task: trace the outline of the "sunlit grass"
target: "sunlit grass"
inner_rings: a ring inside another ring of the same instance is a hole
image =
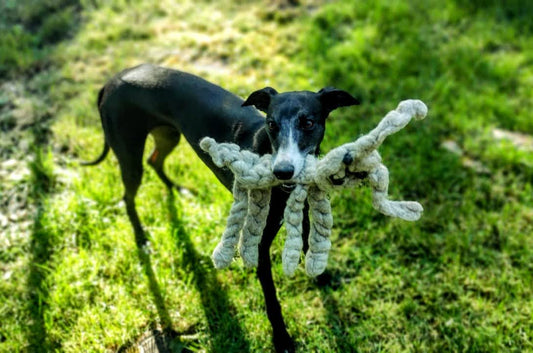
[[[21,22],[0,38],[0,73],[11,70],[10,80],[21,81],[25,98],[12,103],[19,113],[37,121],[44,116],[53,131],[32,129],[28,152],[14,155],[24,162],[28,174],[2,182],[1,191],[17,188],[28,195],[28,207],[35,211],[32,225],[21,234],[10,228],[2,236],[0,256],[0,352],[34,351],[99,352],[130,348],[148,331],[166,329],[177,352],[183,345],[193,351],[240,352],[272,351],[270,326],[266,317],[261,289],[253,270],[244,269],[239,259],[226,271],[214,271],[209,258],[222,232],[232,198],[183,140],[167,161],[170,177],[195,192],[193,196],[170,194],[151,169],[146,169],[137,199],[139,213],[150,239],[150,253],[139,253],[121,200],[123,189],[116,159],[112,154],[97,167],[83,168],[77,162],[95,158],[102,150],[103,137],[96,105],[97,92],[109,77],[126,67],[148,61],[196,73],[242,96],[268,85],[280,90],[318,89],[329,84],[348,90],[363,100],[362,106],[335,111],[329,121],[323,151],[367,132],[403,98],[421,98],[431,108],[427,120],[414,123],[385,142],[381,152],[391,174],[391,198],[420,200],[426,210],[420,222],[410,223],[384,217],[371,208],[369,189],[348,190],[331,195],[335,224],[327,276],[318,281],[309,279],[300,267],[293,278],[283,276],[281,265],[282,232],[272,247],[274,275],[288,327],[301,352],[445,352],[532,352],[533,267],[532,150],[494,137],[494,128],[533,134],[533,59],[531,27],[514,4],[481,6],[453,1],[302,2],[297,8],[268,2],[140,1],[134,6],[122,1],[53,1],[41,4],[6,2],[8,26],[18,6]],[[0,92],[1,117],[6,119],[8,92]],[[442,148],[444,141],[453,141],[460,152]],[[36,21],[36,13],[49,14],[47,21]],[[154,145],[150,139],[145,153]]]

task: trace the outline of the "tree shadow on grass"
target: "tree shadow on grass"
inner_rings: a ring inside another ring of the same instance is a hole
[[[209,257],[199,254],[194,247],[182,221],[179,217],[175,204],[175,196],[170,192],[167,201],[167,205],[171,223],[171,233],[178,246],[182,249],[183,253],[182,262],[179,266],[183,267],[186,271],[192,274],[192,281],[200,296],[209,331],[211,338],[211,345],[209,352],[218,352],[222,353],[237,352],[241,353],[246,352],[250,352],[249,342],[245,339],[245,333],[234,313],[235,309],[231,304],[227,294],[216,277],[216,274]]]
[[[33,214],[33,225],[29,239],[29,253],[28,258],[26,303],[24,307],[24,316],[19,320],[23,323],[27,341],[26,352],[44,352],[61,350],[61,342],[50,338],[48,331],[50,324],[47,320],[47,313],[49,309],[50,293],[49,275],[54,271],[53,255],[58,243],[60,234],[55,228],[50,217],[51,209],[50,198],[56,192],[52,158],[49,153],[51,134],[50,128],[51,120],[50,110],[40,108],[28,113],[21,120],[32,122],[25,126],[15,122],[10,129],[18,128],[13,133],[14,146],[6,153],[12,158],[25,160],[24,155],[20,152],[25,150],[16,144],[23,140],[27,135],[33,146],[28,164],[32,176],[28,182],[30,191],[27,207]],[[79,26],[78,15],[82,8],[77,0],[56,0],[53,5],[48,3],[25,0],[18,2],[8,2],[0,4],[0,11],[5,15],[0,22],[0,26],[4,26],[7,38],[0,46],[5,55],[0,60],[0,80],[7,78],[20,79],[19,75],[31,74],[33,76],[47,67],[51,60],[48,54],[56,44],[76,32]],[[5,133],[7,138],[12,134],[9,128]],[[49,97],[43,92],[45,102]],[[24,81],[30,81],[24,77]]]
[[[45,320],[45,313],[48,307],[49,291],[46,284],[49,271],[48,264],[52,254],[52,242],[50,236],[41,222],[42,218],[46,211],[45,206],[40,206],[37,211],[30,241],[30,250],[31,256],[29,262],[29,269],[27,283],[27,311],[29,315],[29,320],[27,328],[28,352],[38,352],[47,351],[54,346],[58,349],[57,345],[53,345],[48,341]]]
[[[47,224],[47,219],[49,208],[49,200],[54,191],[54,181],[51,163],[46,154],[46,146],[48,138],[48,130],[36,125],[32,130],[35,146],[33,159],[29,164],[31,172],[30,186],[31,190],[30,195],[35,211],[34,223],[31,232],[29,246],[30,251],[27,282],[27,301],[26,310],[28,317],[28,322],[26,328],[26,334],[28,343],[27,352],[42,352],[53,351],[60,348],[60,343],[51,341],[48,336],[46,322],[46,312],[48,308],[49,294],[48,276],[52,271],[52,258],[54,246],[57,242],[57,236]]]

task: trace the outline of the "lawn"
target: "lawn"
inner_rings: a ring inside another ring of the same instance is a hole
[[[246,269],[238,259],[226,270],[216,271],[209,258],[223,230],[232,198],[184,141],[167,160],[168,175],[196,192],[192,196],[168,192],[152,170],[146,170],[136,204],[150,239],[150,253],[139,252],[121,199],[123,191],[117,161],[112,155],[96,168],[81,167],[78,162],[95,158],[101,152],[103,136],[96,106],[97,91],[114,73],[147,61],[200,75],[243,97],[266,85],[281,91],[314,90],[333,85],[361,98],[362,105],[338,110],[329,117],[323,152],[370,131],[401,99],[422,99],[430,108],[426,120],[415,122],[387,140],[379,150],[390,173],[390,198],[419,201],[426,209],[420,221],[412,223],[386,217],[372,209],[370,189],[364,187],[331,194],[334,215],[333,244],[326,275],[311,280],[300,265],[294,277],[284,277],[281,264],[284,231],[272,246],[274,276],[284,315],[299,352],[533,352],[533,8],[531,1],[392,0],[210,1],[5,0],[0,6],[0,220],[0,352],[137,352],[139,344],[153,338],[173,352],[273,352],[261,289],[253,270]]]

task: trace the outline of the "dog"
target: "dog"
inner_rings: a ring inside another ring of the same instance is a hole
[[[199,145],[201,139],[208,136],[219,142],[229,142],[259,154],[273,154],[272,172],[280,181],[288,181],[303,169],[306,155],[319,153],[329,113],[339,107],[358,105],[359,101],[347,92],[330,87],[324,88],[317,92],[301,91],[279,93],[269,86],[253,92],[245,101],[220,87],[192,74],[149,64],[144,64],[120,72],[106,83],[98,94],[98,107],[105,136],[103,152],[97,159],[82,165],[95,165],[103,161],[111,148],[117,157],[125,190],[124,197],[127,213],[135,234],[137,244],[141,246],[147,241],[135,206],[135,197],[141,183],[143,171],[143,153],[148,133],[154,137],[155,146],[147,161],[168,188],[181,188],[167,177],[163,167],[165,159],[184,136],[195,152],[228,190],[232,190],[233,178],[232,172],[217,167]],[[276,352],[294,352],[294,343],[287,330],[276,293],[271,270],[270,247],[282,224],[283,212],[292,185],[288,183],[272,190],[270,211],[259,248],[259,259],[257,274],[264,294],[267,315],[273,329],[273,341]],[[304,238],[309,232],[309,220],[305,209]]]

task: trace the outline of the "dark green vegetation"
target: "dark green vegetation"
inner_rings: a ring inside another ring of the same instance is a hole
[[[372,209],[368,189],[352,190],[332,195],[335,224],[328,274],[319,281],[308,279],[301,268],[293,279],[281,275],[282,232],[273,249],[274,270],[287,322],[301,352],[533,352],[533,36],[533,5],[527,1],[403,1],[315,1],[294,6],[284,2],[251,2],[82,0],[8,1],[0,3],[0,158],[0,230],[0,351],[61,351],[76,352],[135,351],[134,345],[148,330],[164,331],[167,343],[175,352],[186,346],[190,351],[238,352],[271,350],[269,325],[263,310],[261,290],[252,271],[244,270],[239,260],[228,271],[214,271],[209,258],[223,228],[231,198],[184,142],[169,159],[168,169],[173,178],[197,191],[197,196],[170,195],[152,171],[147,171],[138,199],[139,211],[151,238],[152,253],[139,253],[120,198],[123,191],[115,158],[111,157],[96,168],[80,168],[77,161],[94,157],[101,151],[102,135],[95,102],[98,89],[117,70],[143,62],[153,62],[199,74],[244,97],[253,90],[269,85],[279,90],[318,89],[329,84],[347,90],[362,98],[363,105],[333,113],[322,150],[347,142],[368,131],[403,98],[420,98],[429,105],[429,116],[388,139],[380,150],[391,173],[391,197],[421,201],[427,211],[419,222],[409,223],[384,217]]]

